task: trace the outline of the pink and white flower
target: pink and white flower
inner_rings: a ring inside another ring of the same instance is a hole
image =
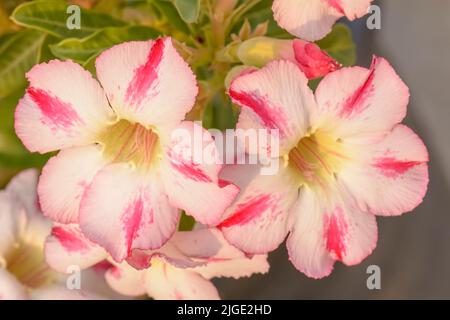
[[[102,262],[106,267],[105,278],[109,285],[120,294],[135,297],[145,295],[158,299],[220,299],[217,290],[209,279],[216,277],[247,277],[255,273],[266,273],[269,268],[266,255],[257,255],[250,257],[227,243],[219,231],[215,229],[200,229],[192,231],[178,232],[161,248],[157,250],[134,250],[126,262],[118,263],[111,259],[104,249],[85,238],[76,224],[55,226],[51,235],[47,240],[45,251],[48,263],[56,270],[64,273],[68,265],[77,265],[84,269]]]
[[[242,107],[237,127],[242,129],[255,128],[278,129],[280,134],[280,154],[272,160],[284,163],[276,175],[269,176],[259,175],[239,166],[224,172],[224,176],[242,187],[242,194],[226,213],[222,222],[218,225],[229,242],[248,254],[262,254],[276,249],[288,235],[287,243],[290,259],[297,269],[314,278],[320,278],[330,274],[336,259],[347,265],[358,264],[375,249],[377,238],[376,216],[396,216],[412,210],[421,203],[426,193],[428,181],[428,152],[421,139],[410,129],[399,123],[405,118],[410,91],[385,59],[374,57],[370,69],[358,67],[344,68],[329,74],[320,83],[315,94],[308,88],[306,76],[293,64],[287,61],[276,61],[257,71],[239,76],[232,83],[228,93],[233,101]]]
[[[103,52],[96,60],[96,71],[99,82],[75,62],[55,60],[34,66],[27,74],[30,85],[16,109],[15,132],[30,151],[44,153],[61,149],[60,153],[48,161],[40,178],[38,192],[44,214],[59,223],[78,223],[89,239],[101,245],[118,261],[124,260],[133,249],[155,249],[161,247],[175,232],[179,217],[179,207],[194,216],[198,222],[209,225],[217,223],[224,211],[234,199],[239,189],[217,179],[221,165],[194,162],[193,152],[186,152],[185,139],[171,136],[173,131],[180,128],[189,133],[194,131],[197,125],[182,120],[193,105],[198,91],[194,74],[174,48],[170,37],[152,41],[123,43]],[[206,130],[196,128],[203,131],[205,141],[202,145],[215,155],[215,151],[209,146],[215,142]]]
[[[280,26],[292,34],[299,38],[310,41],[319,40],[328,34],[336,21],[345,15],[350,21],[363,16],[367,13],[370,3],[374,0],[274,0],[272,8],[274,13],[274,17]]]
[[[17,175],[11,182],[6,189],[0,192],[0,300],[37,299],[96,299],[101,298],[97,289],[101,287],[101,283],[97,282],[90,290],[69,290],[65,285],[65,278],[52,270],[44,261],[44,245],[46,237],[50,234],[52,222],[43,217],[38,204],[36,191],[38,172],[34,170],[27,170]]]

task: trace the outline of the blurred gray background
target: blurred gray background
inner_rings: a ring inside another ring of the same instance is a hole
[[[268,275],[236,280],[218,279],[217,283],[224,299],[412,299],[450,299],[450,138],[450,0],[384,0],[374,2],[381,7],[382,17],[381,30],[367,30],[366,18],[350,23],[358,49],[358,65],[369,67],[372,54],[387,58],[411,90],[411,98],[406,122],[422,137],[428,147],[430,155],[430,181],[428,193],[422,205],[413,212],[395,218],[378,218],[379,232],[378,244],[373,254],[358,266],[347,267],[337,263],[331,276],[322,280],[312,280],[300,273],[289,263],[284,245],[270,255],[271,270]],[[373,264],[381,267],[381,290],[368,290],[366,286],[366,268]]]

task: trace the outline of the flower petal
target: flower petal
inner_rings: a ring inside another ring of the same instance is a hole
[[[5,269],[0,267],[0,300],[23,300],[28,299],[28,296],[26,288],[11,274]]]
[[[86,190],[80,206],[80,225],[83,232],[89,239],[105,248],[116,261],[121,261],[129,255],[132,249],[153,249],[160,248],[172,235],[175,231],[179,216],[178,210],[170,205],[160,179],[157,175],[150,176],[132,169],[129,165],[122,163],[108,165],[98,173],[91,184]]]
[[[377,227],[375,217],[354,207],[349,200],[338,200],[331,203],[324,201],[326,195],[318,194],[313,190],[305,187],[301,190],[299,199],[290,214],[291,233],[288,238],[287,245],[290,260],[298,270],[313,278],[321,278],[327,276],[331,273],[335,260],[339,260],[348,265],[354,265],[359,263],[372,252],[376,245],[377,237]]]
[[[188,65],[177,52],[173,46],[170,37],[143,42],[129,42],[114,46],[101,54],[96,61],[97,76],[106,92],[111,105],[120,117],[140,123],[145,126],[151,125],[158,128],[165,127],[172,128],[184,119],[185,115],[193,106],[198,90],[193,73]]]
[[[39,181],[38,190],[42,210],[45,215],[55,221],[63,223],[78,223],[79,207],[83,193],[99,170],[108,163],[103,157],[99,146],[91,145],[91,146],[71,148],[61,151],[57,156],[53,157],[48,161],[43,170]]]
[[[105,95],[97,81],[93,79],[90,73],[74,62],[53,60],[49,62],[37,65],[26,74],[30,84],[25,95],[18,104],[15,115],[15,128],[17,134],[29,151],[44,153],[73,146],[86,144],[95,140],[96,134],[112,119],[113,115]]]
[[[326,2],[331,2],[331,0],[327,1],[321,0],[274,0],[272,8],[274,13],[274,17],[278,24],[292,34],[299,38],[309,41],[319,40],[329,33],[336,20],[343,16],[345,13],[335,7],[331,6]]]
[[[398,215],[412,210],[421,203],[427,191],[428,179],[428,152],[420,138],[410,129],[403,125],[397,125],[392,132],[379,143],[365,146],[359,148],[362,158],[358,164],[344,168],[339,175],[339,179],[349,190],[361,208],[375,214],[385,216]]]
[[[331,130],[340,138],[349,138],[369,136],[379,136],[388,133],[394,126],[402,121],[406,114],[406,110],[409,99],[409,90],[390,65],[385,59],[374,57],[371,68],[367,69],[358,67],[345,68],[327,75],[321,82],[316,91],[316,97],[318,106],[313,125]]]
[[[148,295],[159,300],[217,300],[219,297],[217,290],[212,283],[204,278],[196,272],[177,268],[163,262],[157,261],[146,272],[146,285]]]
[[[223,220],[218,226],[222,231],[228,242],[247,253],[256,254],[267,253],[277,248],[284,240],[288,231],[286,224],[289,210],[296,200],[298,196],[298,185],[296,184],[295,173],[288,168],[283,168],[275,175],[270,176],[262,175],[258,175],[250,182],[248,186],[242,188],[242,192],[234,204],[226,212]]]
[[[30,295],[32,300],[101,300],[101,297],[93,293],[88,292],[83,290],[73,289],[74,290],[68,289],[65,285],[59,284],[54,284],[50,285],[47,285],[43,287],[32,290]]]
[[[295,64],[287,61],[276,61],[270,63],[265,67],[257,71],[245,74],[236,78],[229,89],[229,94],[233,101],[242,107],[237,126],[238,129],[256,129],[278,130],[280,139],[280,150],[283,155],[297,144],[298,140],[304,135],[309,125],[309,111],[315,108],[315,102],[313,94],[307,85],[308,80]],[[276,157],[280,155],[271,154]]]
[[[0,268],[6,264],[5,257],[14,247],[14,244],[18,242],[23,233],[23,232],[26,227],[27,220],[26,213],[21,204],[17,202],[17,198],[10,193],[5,191],[1,191],[0,196]]]
[[[192,270],[198,273],[208,280],[215,277],[231,277],[237,279],[243,277],[248,277],[255,273],[267,273],[269,269],[269,265],[267,259],[267,255],[255,255],[251,257],[247,256],[246,254],[227,242],[220,231],[216,229],[201,229],[188,232],[183,234],[179,233],[182,237],[180,238],[187,241],[179,242],[184,244],[187,248],[189,243],[189,239],[197,237],[193,233],[202,237],[209,235],[214,237],[214,242],[210,241],[197,242],[197,246],[189,245],[189,247],[205,248],[208,247],[214,250],[210,243],[220,243],[220,250],[213,254],[206,255],[202,258],[207,262],[203,265],[193,268]],[[179,237],[177,240],[181,240]]]
[[[221,167],[215,143],[210,134],[199,125],[185,121],[172,134],[170,142],[166,149],[166,157],[162,171],[162,176],[167,194],[172,205],[185,210],[188,214],[194,216],[198,222],[209,225],[217,224],[225,210],[234,200],[239,190],[236,186],[218,180],[218,175]]]
[[[340,7],[344,13],[349,20],[353,20],[362,17],[367,14],[371,3],[374,0],[328,0],[329,4],[335,6],[338,11]]]
[[[45,255],[46,261],[51,268],[61,273],[70,273],[70,266],[78,266],[81,270],[95,265],[108,257],[108,255],[104,249],[88,240],[82,233],[78,225],[73,224],[71,225],[57,225],[53,227],[51,235],[47,238],[45,246]]]
[[[134,297],[141,296],[146,294],[145,277],[145,271],[139,271],[134,269],[125,263],[122,263],[109,269],[105,274],[105,278],[110,287],[114,290],[123,295],[128,296]]]

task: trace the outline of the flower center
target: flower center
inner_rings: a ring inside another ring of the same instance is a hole
[[[113,163],[124,162],[132,162],[137,168],[144,169],[149,169],[155,156],[159,155],[161,150],[158,136],[154,130],[145,128],[145,127],[137,123],[132,123],[126,120],[121,120],[107,128],[100,136],[98,141],[103,147],[104,155],[110,159]]]
[[[345,160],[349,160],[345,148],[342,143],[331,136],[317,130],[315,133],[300,140],[296,147],[291,150],[289,154],[289,165],[293,166],[298,171],[303,182],[313,186],[319,186],[326,187],[329,181],[335,179],[335,174],[339,172]]]
[[[20,282],[29,288],[36,288],[52,282],[59,276],[45,263],[43,252],[43,248],[38,246],[27,243],[22,240],[14,245],[13,249],[6,254],[4,263],[7,271],[14,275]]]

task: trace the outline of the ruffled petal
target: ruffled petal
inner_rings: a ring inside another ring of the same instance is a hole
[[[167,194],[172,205],[185,210],[188,214],[193,216],[202,224],[213,225],[219,222],[222,215],[226,209],[234,200],[239,190],[235,185],[219,181],[218,175],[221,168],[220,161],[214,141],[209,133],[200,126],[191,122],[183,122],[172,134],[170,143],[166,149],[166,157],[162,171],[162,176]]]
[[[315,108],[315,102],[313,94],[307,85],[308,81],[306,77],[295,64],[287,61],[276,61],[270,63],[262,69],[238,77],[233,81],[228,93],[233,101],[242,107],[237,128],[245,130],[250,129],[257,133],[257,129],[277,130],[279,135],[280,153],[284,154],[297,144],[298,140],[305,134],[309,124],[309,111]],[[274,154],[273,145],[268,142],[261,141],[258,147],[260,153],[277,158],[280,154]]]
[[[120,262],[130,254],[132,249],[153,249],[160,248],[175,232],[179,216],[178,210],[170,205],[161,181],[157,175],[147,175],[132,169],[128,164],[120,163],[110,165],[101,170],[95,177],[93,181],[84,194],[80,207],[80,223],[81,229],[87,238],[105,248],[115,260]]]
[[[290,260],[298,270],[313,278],[321,278],[329,275],[332,271],[335,260],[341,261],[348,266],[358,264],[372,252],[376,245],[377,239],[377,227],[375,217],[371,214],[360,210],[352,204],[351,200],[341,195],[337,196],[335,200],[324,201],[326,195],[318,194],[314,191],[305,186],[301,191],[299,199],[290,214],[290,225],[291,233],[288,238],[287,245]]]
[[[386,216],[399,215],[412,210],[421,203],[427,191],[428,180],[428,152],[420,138],[410,129],[403,125],[398,125],[381,142],[358,147],[361,159],[357,162],[344,168],[338,175],[339,179],[349,190],[361,208],[375,214]]]
[[[332,2],[331,0],[326,1],[322,0],[274,0],[272,8],[274,13],[274,17],[278,24],[292,34],[299,38],[309,41],[315,41],[320,39],[327,35],[336,21],[345,14],[344,12],[335,6],[330,6],[329,2]],[[336,0],[332,1],[337,2]]]
[[[242,186],[242,191],[235,203],[229,208],[225,214],[222,222],[218,226],[222,231],[226,239],[233,245],[247,253],[252,254],[260,254],[272,251],[278,247],[284,240],[288,231],[286,224],[289,210],[296,200],[298,196],[298,187],[295,173],[288,168],[282,167],[276,175],[258,175],[249,181],[248,186]],[[239,171],[235,173],[231,172],[240,165],[227,167],[228,172],[224,176],[236,175]],[[232,177],[230,181],[235,181]]]
[[[390,65],[385,59],[375,57],[369,70],[360,67],[344,68],[330,74],[323,79],[316,90],[316,96],[318,107],[314,115],[313,126],[326,129],[333,132],[339,138],[358,139],[372,137],[378,139],[392,130],[394,126],[402,121],[405,116],[409,99],[409,90]]]
[[[26,74],[30,84],[25,95],[18,104],[15,115],[15,128],[18,136],[30,151],[44,153],[73,146],[82,145],[95,141],[96,135],[113,119],[113,114],[103,91],[97,81],[93,79],[90,73],[74,62],[54,60],[49,62],[37,65]]]
[[[78,266],[81,270],[95,265],[108,257],[108,255],[104,249],[88,240],[82,233],[78,225],[73,224],[71,225],[57,225],[53,227],[51,235],[47,238],[45,246],[45,255],[46,261],[51,268],[61,273],[66,273],[70,272],[69,266]]]
[[[97,58],[96,63],[97,76],[106,92],[112,107],[121,118],[140,123],[145,126],[153,126],[157,128],[172,128],[184,119],[185,115],[193,106],[198,90],[195,78],[191,69],[173,47],[171,37],[143,42],[127,42],[113,47],[105,51]]]
[[[107,164],[107,162],[102,155],[100,147],[91,144],[91,146],[72,148],[62,151],[56,156],[51,158],[44,167],[38,186],[38,191],[42,210],[45,215],[55,221],[63,223],[77,223],[78,219],[80,202],[85,190],[90,184],[92,180],[99,170]]]

